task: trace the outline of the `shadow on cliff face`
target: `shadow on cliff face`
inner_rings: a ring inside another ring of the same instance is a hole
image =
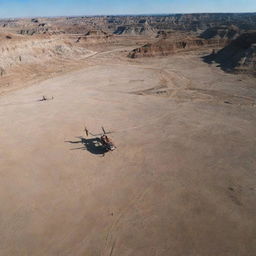
[[[227,72],[242,72],[247,73],[256,74],[256,31],[251,33],[246,33],[242,35],[225,47],[216,53],[214,52],[211,54],[203,57],[203,61],[209,64],[215,63],[219,64],[219,67],[223,70]]]

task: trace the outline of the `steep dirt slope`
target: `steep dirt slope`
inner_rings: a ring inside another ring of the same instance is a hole
[[[243,72],[247,73],[256,74],[256,32],[252,32],[250,33],[245,33],[232,42],[227,46],[221,50],[216,54],[208,55],[210,56],[205,57],[205,61],[210,62],[216,62],[220,64],[221,68],[228,71]]]
[[[15,40],[11,39],[2,40],[0,46],[1,55],[0,64],[0,68],[5,70],[6,72],[12,67],[16,65],[36,63],[42,63],[47,61],[55,57],[72,58],[80,58],[91,53],[90,51],[73,45],[67,41],[63,40],[62,38],[52,37],[45,38],[45,37],[40,38],[36,37],[31,38],[25,37],[20,37],[19,40]]]
[[[77,68],[81,67],[84,59],[95,54],[96,52],[88,49],[81,44],[77,44],[74,39],[67,37],[51,36],[47,35],[27,36],[8,33],[0,33],[0,50],[1,54],[0,63],[0,94],[4,93],[23,86],[33,80],[40,80],[45,77],[46,78],[52,75],[56,75],[60,72],[71,70],[76,67]]]

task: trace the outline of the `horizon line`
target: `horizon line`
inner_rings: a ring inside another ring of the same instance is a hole
[[[73,14],[67,15],[62,15],[52,16],[54,15],[46,16],[27,16],[7,17],[0,17],[0,20],[4,20],[9,19],[9,20],[14,19],[22,19],[41,18],[66,18],[92,17],[103,17],[108,16],[112,17],[125,16],[165,16],[180,15],[184,15],[189,14],[187,15],[204,14],[256,14],[256,11],[249,12],[245,12],[241,11],[242,12],[191,12],[163,13],[151,13],[131,14],[87,14],[71,15]]]

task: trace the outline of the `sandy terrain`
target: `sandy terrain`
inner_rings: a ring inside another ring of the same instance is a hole
[[[226,74],[218,68],[204,63],[197,54],[192,53],[161,58],[131,60],[125,57],[129,49],[93,55],[86,60],[86,67],[1,96],[0,105],[1,138],[0,157],[1,174],[0,185],[1,216],[0,221],[0,255],[67,256],[164,256],[168,255],[177,256],[252,256],[256,254],[256,185],[255,181],[256,159],[256,132],[255,79],[246,76]],[[94,133],[100,132],[101,125],[114,132],[111,136],[118,149],[103,156],[92,148],[88,151],[83,143],[85,135],[83,131],[85,125]],[[53,100],[38,102],[43,95],[54,96]]]

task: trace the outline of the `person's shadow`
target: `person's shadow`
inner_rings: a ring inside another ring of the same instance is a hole
[[[76,137],[80,140],[74,141],[64,141],[73,144],[81,144],[84,146],[77,148],[70,149],[72,150],[76,150],[80,149],[82,150],[86,150],[93,154],[98,155],[104,155],[104,154],[109,151],[102,145],[100,138],[97,137],[88,139],[84,138],[80,136],[81,137]]]

